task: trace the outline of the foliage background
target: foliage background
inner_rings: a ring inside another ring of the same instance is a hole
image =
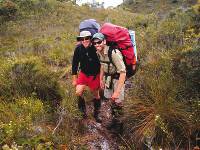
[[[0,0],[0,95],[0,146],[6,146],[36,148],[59,148],[63,143],[69,147],[73,146],[73,137],[78,136],[79,124],[77,120],[80,118],[76,106],[76,100],[70,80],[70,69],[71,59],[76,42],[76,38],[80,21],[90,18],[95,18],[101,25],[105,22],[111,22],[132,29],[136,31],[136,37],[138,53],[140,59],[138,71],[132,80],[134,88],[129,90],[125,107],[124,117],[125,125],[125,133],[123,137],[131,148],[132,144],[139,148],[150,139],[154,148],[189,148],[196,145],[195,136],[199,133],[200,121],[199,115],[200,105],[200,81],[199,77],[200,71],[200,31],[200,2],[195,0],[187,1],[169,0],[163,1],[153,0],[147,1],[145,0],[137,1],[126,0],[120,7],[113,9],[101,9],[91,8],[86,5],[80,7],[69,1],[45,0]],[[55,128],[58,123],[60,115],[64,118],[58,129]]]

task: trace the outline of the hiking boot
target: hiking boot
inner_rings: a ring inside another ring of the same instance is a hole
[[[94,117],[96,121],[96,122],[101,123],[102,123],[102,120],[100,116],[99,116],[101,105],[101,100],[99,99],[95,99],[93,100],[94,104]]]
[[[111,123],[106,126],[107,129],[110,130],[114,129],[116,127],[116,123],[117,121],[114,117],[111,122]]]
[[[111,122],[106,128],[112,132],[116,134],[122,134],[123,132],[123,124],[121,120],[120,121],[122,114],[123,116],[122,106],[116,105],[118,104],[113,103],[111,106],[112,114],[112,120]]]
[[[80,95],[78,98],[78,107],[80,111],[83,118],[86,119],[87,117],[86,111],[86,107],[84,97],[83,99]]]
[[[122,135],[123,133],[123,124],[120,120],[119,123],[118,121],[114,129],[116,134],[118,134]]]
[[[113,133],[116,134],[122,134],[123,132],[123,123],[119,120],[115,118],[113,118],[110,124],[105,127]]]

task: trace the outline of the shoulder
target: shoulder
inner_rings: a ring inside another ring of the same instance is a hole
[[[74,51],[76,53],[81,53],[83,48],[84,48],[82,44],[77,44]]]
[[[122,55],[121,51],[117,49],[113,49],[112,52],[112,57],[122,57]]]
[[[122,66],[122,64],[124,64],[123,56],[120,50],[116,49],[112,50],[112,53],[111,58],[113,63],[117,66]]]
[[[95,46],[93,44],[89,47],[92,48],[96,49],[95,48]]]
[[[76,45],[75,50],[78,49],[80,49],[82,47],[82,43],[81,45],[80,43]]]
[[[96,51],[96,47],[95,49],[94,45],[92,45],[88,48],[95,51]]]

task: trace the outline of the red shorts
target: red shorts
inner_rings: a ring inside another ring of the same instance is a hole
[[[100,88],[100,76],[98,73],[95,78],[95,76],[88,76],[82,72],[80,72],[78,76],[77,83],[77,85],[87,85],[90,89],[92,91],[96,90]]]

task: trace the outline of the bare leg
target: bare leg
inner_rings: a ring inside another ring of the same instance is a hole
[[[76,95],[78,96],[82,96],[83,93],[85,89],[86,85],[77,85],[76,88]]]
[[[99,89],[91,91],[92,92],[95,99],[100,99]]]

